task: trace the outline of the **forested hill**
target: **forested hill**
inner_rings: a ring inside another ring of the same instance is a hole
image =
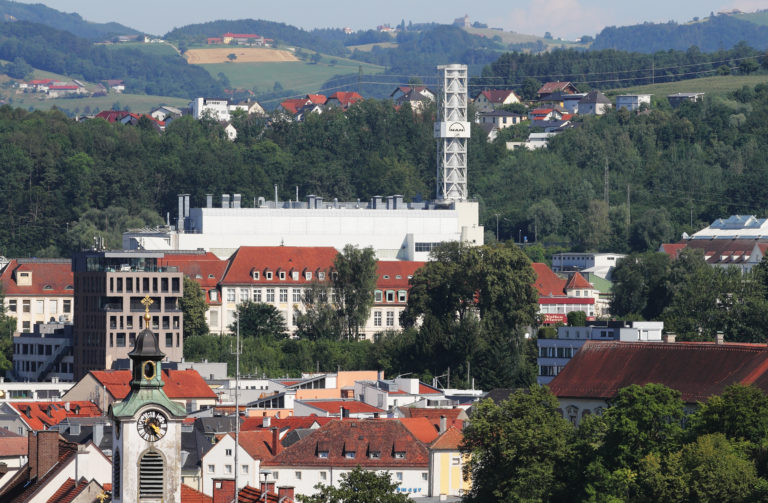
[[[729,50],[704,53],[694,46],[684,51],[666,50],[653,54],[631,53],[609,49],[594,51],[568,50],[559,49],[546,53],[533,55],[515,52],[506,53],[484,68],[481,76],[473,81],[473,86],[484,87],[514,87],[526,98],[533,99],[541,81],[553,80],[572,81],[581,91],[592,88],[605,89],[674,81],[731,72],[749,73],[758,70],[760,63],[766,64],[763,54],[742,42]]]
[[[281,44],[293,45],[331,55],[343,56],[348,52],[343,43],[345,35],[342,29],[313,30],[307,31],[287,24],[263,20],[246,19],[242,20],[219,20],[205,23],[190,25],[175,29],[166,34],[164,38],[171,41],[179,43],[182,47],[186,44],[197,43],[205,43],[207,37],[217,37],[227,32],[238,33],[254,33],[264,37],[272,39]]]
[[[609,49],[646,53],[670,50],[686,50],[692,46],[697,46],[702,52],[711,52],[730,49],[741,41],[760,50],[768,49],[768,27],[726,15],[718,15],[702,21],[685,24],[678,24],[674,22],[660,24],[650,23],[620,27],[606,27],[597,35],[591,48],[596,50]]]
[[[190,65],[180,56],[161,56],[148,54],[135,49],[111,50],[101,45],[95,45],[90,41],[76,36],[66,31],[56,30],[42,24],[20,21],[16,22],[0,22],[0,59],[13,61],[19,58],[35,68],[94,82],[109,79],[122,79],[130,89],[148,94],[189,98],[196,96],[216,96],[222,93],[221,84],[201,67]]]
[[[103,40],[115,35],[127,35],[138,34],[138,31],[115,22],[105,23],[97,23],[86,21],[77,13],[65,13],[48,7],[40,3],[30,4],[15,2],[8,0],[0,0],[0,19],[26,21],[42,24],[60,30],[64,30],[90,40]]]

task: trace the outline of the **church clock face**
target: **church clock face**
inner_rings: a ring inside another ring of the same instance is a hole
[[[153,408],[142,413],[139,417],[137,424],[138,433],[144,440],[153,442],[161,439],[166,434],[168,425],[167,419],[163,413]]]

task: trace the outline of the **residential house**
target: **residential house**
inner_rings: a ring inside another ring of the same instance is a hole
[[[462,454],[460,448],[464,439],[462,431],[454,426],[442,430],[439,437],[430,444],[429,449],[430,464],[429,497],[462,496],[468,492],[471,485],[470,481],[464,479],[463,468],[469,458]]]
[[[104,492],[105,485],[112,483],[112,463],[92,442],[85,445],[81,445],[63,440],[57,431],[40,431],[27,436],[28,448],[28,461],[0,490],[0,501],[8,503],[73,501],[75,497],[82,498],[74,501],[94,501],[98,495]]]
[[[412,261],[377,261],[377,277],[376,288],[374,292],[374,301],[369,318],[360,332],[368,339],[373,339],[375,335],[385,331],[392,330],[396,331],[401,329],[400,316],[406,307],[411,286],[410,281],[417,270],[424,265],[424,262]]]
[[[412,110],[417,113],[423,111],[425,104],[436,101],[436,94],[425,86],[400,86],[392,92],[390,96],[393,100],[396,107],[399,107],[406,103],[410,104]]]
[[[111,123],[121,122],[124,117],[130,113],[126,111],[114,110],[106,110],[98,113],[95,117],[103,119]]]
[[[513,150],[517,148],[524,148],[528,150],[536,150],[542,148],[547,148],[549,139],[557,135],[557,132],[544,132],[542,133],[530,133],[526,141],[522,142],[506,142],[506,148],[509,150]]]
[[[579,92],[575,86],[570,82],[554,81],[556,82],[546,82],[537,92],[538,99],[544,99],[553,93],[570,94],[578,93]]]
[[[661,341],[664,326],[663,322],[636,321],[632,322],[618,321],[593,321],[587,323],[587,326],[558,326],[557,339],[551,339],[540,338],[537,342],[538,348],[538,383],[543,385],[548,384],[556,377],[587,340],[611,340],[627,342],[636,342]]]
[[[119,122],[125,125],[137,126],[143,118],[155,129],[160,132],[164,131],[166,125],[164,121],[160,121],[156,119],[151,115],[147,114],[128,113],[122,117]]]
[[[563,323],[567,322],[567,313],[574,311],[584,312],[589,319],[595,316],[595,305],[598,291],[578,273],[574,273],[568,280],[559,277],[544,263],[532,263],[536,277],[533,286],[537,289],[539,296],[539,312],[542,316],[544,325]]]
[[[178,108],[165,105],[157,107],[150,112],[150,114],[155,120],[165,122],[166,124],[175,119],[183,116],[183,112]]]
[[[262,462],[262,470],[271,471],[266,480],[281,485],[294,487],[296,494],[311,495],[317,493],[315,487],[318,483],[338,487],[342,475],[357,467],[378,472],[389,471],[394,482],[399,484],[397,491],[416,497],[429,494],[429,451],[400,421],[346,419],[342,421],[332,421],[285,449],[270,460]]]
[[[624,108],[629,111],[638,111],[643,104],[650,108],[651,102],[651,94],[633,94],[631,95],[620,95],[616,96],[616,106],[617,110]]]
[[[95,403],[88,401],[65,401],[14,401],[1,403],[0,408],[3,412],[0,421],[0,427],[8,429],[25,437],[30,431],[37,431],[49,429],[68,419],[97,417],[102,415],[102,411]],[[13,417],[15,413],[18,417],[20,423]]]
[[[565,93],[559,91],[546,96],[539,100],[539,108],[556,108],[562,112],[572,114],[578,113],[578,101],[587,95],[587,93]]]
[[[57,98],[70,95],[77,94],[86,94],[87,90],[79,85],[71,83],[66,83],[62,84],[52,84],[48,86],[47,94],[49,98]]]
[[[610,109],[612,105],[606,96],[599,91],[594,90],[590,92],[578,102],[578,113],[581,115],[603,115],[607,109]]]
[[[338,107],[345,110],[359,101],[363,100],[362,96],[356,92],[349,92],[337,91],[328,97],[326,105],[330,107]]]
[[[576,424],[588,414],[600,414],[617,395],[619,390],[632,384],[643,385],[650,383],[662,384],[680,392],[687,409],[692,410],[712,396],[722,394],[728,386],[735,384],[752,385],[764,392],[768,391],[768,352],[763,344],[725,343],[720,335],[716,343],[696,342],[677,343],[673,334],[664,335],[666,342],[653,342],[587,341],[566,366],[548,386],[559,401],[564,416]]]
[[[521,100],[513,90],[486,90],[482,91],[476,95],[473,101],[478,112],[490,112],[502,108],[503,106],[517,103],[521,103]]]
[[[119,93],[123,93],[125,90],[125,85],[123,80],[113,79],[104,81],[107,87],[112,91]]]
[[[686,102],[691,102],[693,103],[702,101],[705,93],[699,92],[695,92],[691,93],[677,93],[668,95],[667,98],[670,104],[674,108],[679,107],[681,103]]]
[[[768,248],[768,239],[687,239],[674,244],[662,244],[658,251],[668,254],[671,258],[675,259],[683,249],[688,248],[702,250],[706,264],[717,267],[736,267],[743,273],[749,272],[753,267],[761,262]]]
[[[124,399],[130,390],[131,370],[102,370],[91,371],[83,377],[62,397],[62,401],[86,400],[93,401],[103,410],[107,410],[112,403]],[[184,405],[188,412],[215,405],[217,401],[217,396],[205,382],[196,370],[173,370],[164,368],[161,375],[164,384],[163,391],[171,400]]]
[[[70,259],[12,259],[0,274],[0,289],[3,293],[6,313],[17,320],[16,332],[31,333],[34,325],[52,320],[57,321],[71,321],[73,316],[74,282]]]
[[[225,134],[230,141],[235,141],[237,137],[237,131],[232,122],[227,122],[225,123],[224,124],[224,130]]]
[[[248,99],[241,102],[229,105],[230,114],[235,111],[241,110],[248,115],[252,115],[263,116],[267,115],[265,110],[258,101],[249,99]]]
[[[191,113],[194,119],[199,120],[206,117],[219,121],[230,121],[230,110],[228,100],[223,98],[210,98],[198,97],[190,103]]]
[[[228,33],[223,34],[221,37],[221,43],[225,44],[248,45],[263,47],[267,45],[267,39],[257,34]]]
[[[535,127],[534,124],[535,121],[568,121],[573,117],[569,114],[558,108],[537,108],[529,111],[528,117],[531,122],[531,127]]]
[[[515,113],[504,110],[494,110],[492,111],[478,113],[476,122],[481,125],[486,124],[491,124],[500,130],[518,124],[529,118],[524,115]]]
[[[229,503],[233,501],[240,503],[295,503],[294,496],[294,487],[276,487],[274,483],[269,483],[263,484],[258,488],[248,485],[239,490],[236,501],[235,498],[234,480],[224,479],[215,479],[213,483],[214,487],[212,503]],[[182,494],[182,503],[199,503],[196,501],[186,502]],[[209,503],[201,501],[200,503]]]
[[[258,486],[260,466],[263,461],[270,459],[280,452],[279,432],[277,428],[243,431],[239,432],[239,445],[237,449],[238,465],[235,465],[235,434],[231,432],[219,436],[214,446],[201,457],[202,481],[202,493],[213,497],[214,479],[234,479],[234,470],[238,469],[238,487],[251,486]]]

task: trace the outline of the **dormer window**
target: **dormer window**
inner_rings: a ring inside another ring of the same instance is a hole
[[[292,271],[291,275],[293,281],[298,281],[299,279],[299,272],[297,271]]]
[[[322,459],[328,458],[329,452],[330,451],[318,451],[318,458],[324,458]]]
[[[271,281],[273,278],[273,272],[271,271],[266,271],[265,274],[265,279],[269,281]]]
[[[305,280],[310,281],[312,278],[312,272],[310,271],[305,271],[304,276],[305,276]]]
[[[380,290],[376,290],[374,294],[374,298],[375,302],[380,303],[382,302],[383,298],[383,292]]]
[[[279,271],[278,276],[280,281],[284,281],[286,278],[286,272],[284,271]]]
[[[50,291],[48,290],[53,290],[53,287],[49,284],[47,284],[43,286],[43,290]]]
[[[380,451],[372,451],[370,452],[369,453],[369,458],[372,459],[380,459],[381,455]]]
[[[405,459],[405,451],[395,451],[393,457],[396,459]]]
[[[383,275],[383,279],[390,279],[390,276],[388,275]]]
[[[260,271],[254,269],[252,272],[252,276],[253,280],[259,280],[260,278]]]
[[[347,451],[349,452],[345,452],[345,458],[349,459],[353,459],[356,457],[356,453],[353,451]]]
[[[318,274],[318,280],[323,281],[325,280],[326,276],[325,272],[321,271],[319,271]]]

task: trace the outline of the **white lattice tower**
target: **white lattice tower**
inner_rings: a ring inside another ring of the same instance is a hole
[[[458,201],[468,199],[467,175],[467,154],[468,140],[470,136],[470,124],[467,118],[468,91],[467,93],[468,70],[466,65],[454,64],[437,67],[443,72],[442,87],[439,92],[438,109],[438,122],[435,123],[434,132],[435,137],[439,139],[437,149],[437,199]]]

